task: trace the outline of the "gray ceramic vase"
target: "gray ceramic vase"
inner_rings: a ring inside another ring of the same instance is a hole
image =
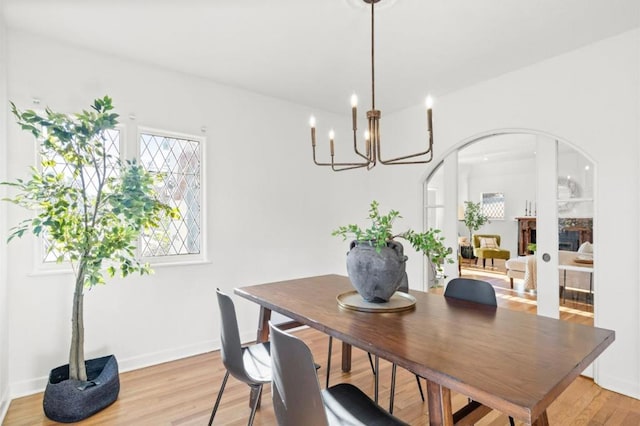
[[[378,252],[372,242],[366,241],[351,241],[350,250],[347,254],[347,270],[350,281],[362,297],[368,302],[377,303],[387,302],[397,290],[408,291],[408,283],[405,269],[407,258],[403,252],[403,246],[395,241],[390,241]]]

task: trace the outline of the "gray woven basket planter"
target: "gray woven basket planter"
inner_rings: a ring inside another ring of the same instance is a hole
[[[51,371],[44,395],[43,406],[45,415],[52,420],[65,423],[76,422],[92,415],[112,404],[118,397],[120,387],[117,362],[114,354],[103,357],[85,361],[88,381],[69,380],[69,368],[68,364],[56,368]]]

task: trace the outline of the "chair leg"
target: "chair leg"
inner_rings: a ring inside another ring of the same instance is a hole
[[[512,277],[510,277],[510,286],[512,290],[514,287],[514,282]]]
[[[372,371],[373,374],[376,375],[376,367],[375,369],[371,354],[368,351],[367,353],[368,357]]]
[[[486,266],[486,259],[484,258],[482,259],[483,263],[483,268],[487,267]]]
[[[421,397],[422,402],[425,402],[424,392],[423,391],[420,380],[420,377],[416,374],[415,376],[419,390]]]
[[[375,403],[378,403],[379,383],[379,375],[377,374],[379,367],[379,358],[376,354],[375,359],[375,365],[374,386],[374,399]]]
[[[217,410],[223,393],[229,376],[229,371],[227,370],[225,375],[215,403],[208,425],[211,426],[212,424]]]
[[[326,383],[325,389],[326,388],[327,390],[329,387],[330,372],[331,364],[332,344],[332,336],[329,336],[328,352],[327,361]]]
[[[258,405],[259,400],[260,402],[262,390],[263,385],[258,385],[254,387],[257,388],[257,396],[251,411],[250,417],[248,422],[248,426],[252,426],[255,416]]]
[[[515,423],[513,417],[509,416],[509,418],[510,426],[515,426]]]
[[[394,403],[395,389],[396,375],[397,365],[393,362],[392,367],[391,385],[390,392],[389,413],[393,414]]]

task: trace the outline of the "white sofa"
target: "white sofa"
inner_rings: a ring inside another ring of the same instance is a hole
[[[522,280],[524,284],[524,288],[528,290],[534,290],[537,288],[536,265],[536,257],[532,255],[509,259],[506,263],[507,275],[510,279],[511,288],[514,288],[514,279]],[[569,270],[559,269],[559,279],[560,285],[564,285],[566,279],[566,286],[583,290],[591,290],[591,275],[588,271],[574,270]],[[565,251],[559,250],[559,265],[575,265],[574,260],[579,256],[582,258],[591,256],[587,251],[579,252]],[[583,265],[588,268],[593,265]]]

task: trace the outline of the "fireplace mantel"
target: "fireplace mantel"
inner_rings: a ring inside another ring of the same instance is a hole
[[[583,242],[593,242],[593,218],[561,218],[558,220],[559,250],[576,251]],[[522,256],[529,254],[528,245],[531,243],[536,243],[536,217],[517,217],[518,227],[518,255]]]

